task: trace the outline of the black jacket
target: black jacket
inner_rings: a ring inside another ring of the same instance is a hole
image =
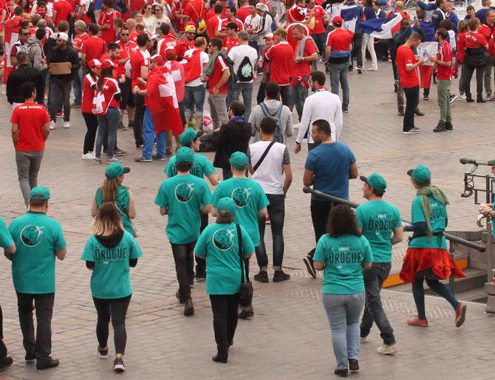
[[[238,121],[230,120],[229,122],[221,126],[220,130],[214,133],[212,142],[216,150],[213,166],[224,169],[230,169],[229,159],[233,152],[239,151],[247,154],[249,143],[251,136],[251,125],[244,121]]]
[[[28,64],[24,64],[13,70],[8,78],[6,91],[7,93],[7,99],[10,104],[15,103],[23,103],[25,99],[20,95],[19,90],[22,83],[27,82],[34,82],[37,93],[36,103],[43,104],[45,83],[41,74],[40,71],[30,67]]]
[[[80,66],[80,60],[77,51],[73,48],[67,45],[66,49],[61,49],[56,47],[47,58],[48,64],[52,63],[67,62],[71,62],[72,64],[71,74],[53,76],[59,79],[66,81],[71,81],[78,70]]]

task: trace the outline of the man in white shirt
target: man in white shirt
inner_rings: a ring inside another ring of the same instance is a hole
[[[343,123],[342,108],[342,104],[338,95],[333,94],[324,86],[326,78],[324,72],[316,71],[310,74],[310,79],[309,83],[311,89],[314,93],[306,98],[300,123],[298,135],[296,141],[295,154],[301,150],[301,143],[306,137],[308,140],[308,151],[314,148],[316,145],[311,136],[309,128],[315,120],[323,119],[328,121],[331,127],[331,136],[333,141],[338,141],[342,130]]]
[[[272,25],[273,19],[269,13],[269,9],[267,5],[263,3],[257,3],[256,8],[257,12],[261,19],[260,19],[257,36],[257,40],[259,52],[260,56],[262,54],[265,46],[265,42],[264,37],[268,34],[272,32]]]
[[[262,121],[260,130],[261,140],[249,146],[250,164],[250,171],[253,179],[259,183],[266,195],[270,203],[267,207],[273,241],[273,265],[274,271],[273,282],[287,281],[291,276],[282,271],[282,264],[284,252],[284,243],[283,230],[285,214],[285,196],[292,182],[292,173],[289,154],[287,146],[274,141],[274,135],[277,127],[275,119],[266,116]],[[256,281],[269,282],[267,270],[268,262],[264,240],[265,227],[266,221],[265,217],[258,217],[260,236],[260,244],[255,249],[258,264],[261,271],[253,277]]]
[[[256,67],[258,56],[257,51],[249,45],[249,34],[245,31],[238,32],[239,40],[239,45],[232,47],[228,55],[230,59],[234,62],[234,71],[238,78],[237,82],[232,89],[232,100],[239,100],[241,92],[245,108],[244,119],[248,121],[251,111],[251,106],[253,91],[253,83],[256,76]]]

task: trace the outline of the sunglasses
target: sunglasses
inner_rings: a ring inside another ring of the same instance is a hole
[[[121,36],[129,36],[128,32],[127,34],[125,34],[121,33]]]
[[[27,33],[23,33],[20,35],[26,36],[30,35],[30,32],[25,32]]]

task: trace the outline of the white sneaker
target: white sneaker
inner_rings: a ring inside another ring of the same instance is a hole
[[[84,160],[94,160],[96,158],[94,152],[87,152],[86,154],[82,154],[82,157],[80,157]]]
[[[377,352],[384,355],[392,355],[396,353],[397,351],[397,344],[395,343],[390,345],[382,344],[377,350]]]
[[[64,121],[63,128],[70,128],[70,122],[68,121]]]
[[[374,71],[375,72],[379,70],[376,68],[371,67],[366,69],[368,70],[366,71]]]
[[[56,129],[56,122],[52,120],[50,123],[50,130],[52,130]]]

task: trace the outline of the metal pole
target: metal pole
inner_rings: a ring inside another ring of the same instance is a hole
[[[453,295],[455,295],[455,280],[453,272],[452,272],[450,277],[449,278],[449,287]],[[451,256],[453,261],[454,261],[455,249],[455,244],[453,241],[449,240],[449,253]]]
[[[486,267],[487,273],[487,282],[491,282],[493,278],[493,267],[492,246],[492,239],[493,241],[492,232],[492,225],[491,218],[487,216],[486,220],[487,242],[487,269]]]

